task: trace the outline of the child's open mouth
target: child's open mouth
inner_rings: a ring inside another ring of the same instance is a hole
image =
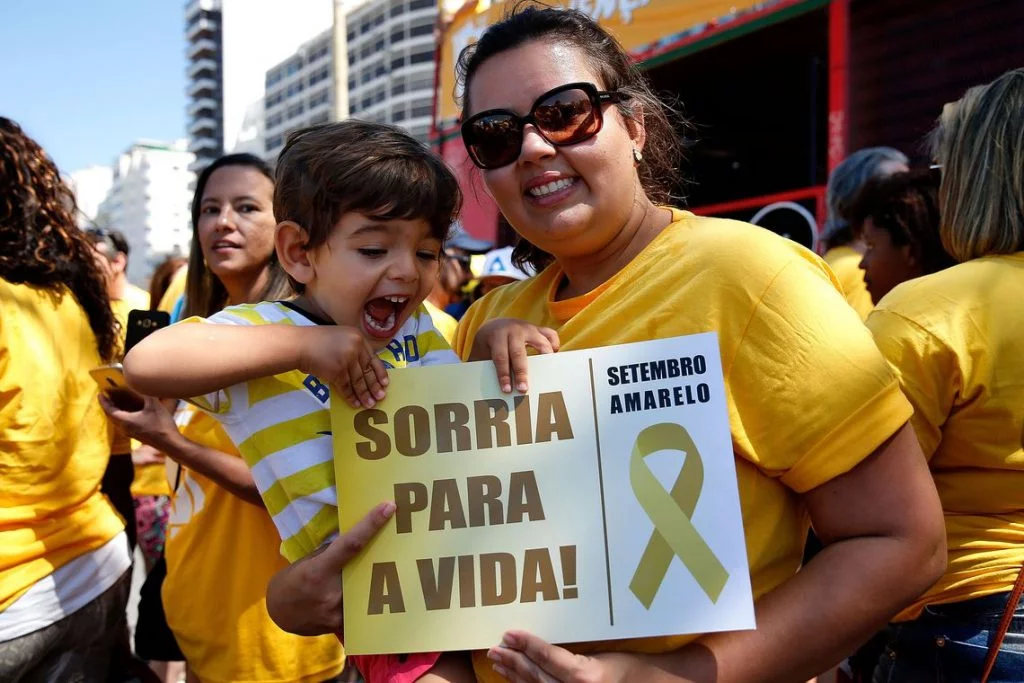
[[[364,307],[364,314],[363,319],[364,327],[370,336],[380,339],[390,339],[398,330],[403,318],[402,314],[408,303],[409,296],[390,295],[371,299]]]

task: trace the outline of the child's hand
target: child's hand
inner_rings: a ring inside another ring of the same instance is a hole
[[[557,352],[560,346],[560,342],[557,332],[549,328],[543,328],[517,319],[499,318],[490,321],[481,326],[476,335],[469,360],[493,360],[497,372],[499,385],[504,393],[512,392],[512,381],[514,376],[517,391],[525,393],[528,389],[528,377],[527,346],[542,354]]]
[[[333,385],[353,408],[365,407],[370,408],[385,397],[385,388],[389,382],[385,367],[364,337],[354,328],[340,325],[308,328],[311,332],[300,350],[300,370],[314,375],[322,381]]]

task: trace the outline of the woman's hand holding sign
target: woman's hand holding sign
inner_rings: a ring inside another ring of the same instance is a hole
[[[386,502],[375,507],[359,522],[320,551],[291,565],[277,573],[267,586],[267,610],[272,620],[283,630],[297,635],[310,636],[342,632],[343,624],[341,569],[364,548],[394,514],[395,506],[394,502]]]
[[[560,349],[560,342],[557,332],[551,328],[540,327],[520,320],[508,318],[498,318],[485,323],[477,332],[469,358],[470,361],[493,360],[497,373],[499,385],[504,393],[512,393],[514,378],[516,391],[525,393],[528,389],[528,347],[541,354],[555,353]]]

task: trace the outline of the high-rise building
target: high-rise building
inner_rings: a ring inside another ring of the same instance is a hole
[[[107,197],[99,207],[97,223],[106,228],[118,230],[124,234],[130,246],[128,277],[134,283],[144,283],[155,266],[167,256],[172,254],[187,255],[191,236],[191,221],[190,212],[192,193],[190,189],[194,176],[190,169],[196,158],[188,149],[188,142],[183,139],[171,144],[143,140],[135,143],[116,159],[113,169],[113,182]]]
[[[110,191],[113,181],[113,171],[110,167],[94,165],[69,173],[66,180],[75,197],[78,212],[77,217],[79,228],[85,228],[95,225],[100,207]]]
[[[226,152],[249,151],[262,155],[265,144],[257,121],[263,120],[260,110],[264,101],[267,70],[293,55],[307,41],[331,29],[334,17],[332,0],[290,0],[286,4],[280,0],[221,0],[222,8],[224,145]]]
[[[347,77],[348,113],[351,117],[372,121],[393,123],[403,127],[419,140],[427,143],[432,115],[434,78],[436,0],[370,0],[349,10],[345,16],[348,71]]]
[[[195,156],[191,171],[197,172],[221,155],[224,151],[222,16],[221,0],[189,0],[185,7],[187,69],[188,81],[187,91],[188,97],[187,114],[189,143],[188,148]]]
[[[335,94],[333,63],[333,29],[328,29],[300,46],[298,50],[283,61],[273,66],[266,72],[265,81],[266,94],[264,102],[264,155],[272,164],[283,146],[287,133],[294,129],[328,121],[332,118]]]

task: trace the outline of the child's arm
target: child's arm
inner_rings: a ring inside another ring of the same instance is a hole
[[[511,393],[514,377],[517,391],[525,393],[528,389],[528,347],[542,354],[557,352],[561,346],[557,332],[549,328],[543,328],[520,320],[508,318],[497,318],[486,323],[479,328],[475,337],[468,361],[474,361],[492,359],[495,365],[501,390],[506,393]]]
[[[371,407],[382,398],[388,381],[384,366],[359,332],[353,328],[343,326],[239,325],[186,322],[169,327],[152,334],[133,348],[124,359],[124,370],[127,382],[141,394],[174,398],[190,398],[214,392],[248,380],[300,369],[334,385],[353,407]]]

